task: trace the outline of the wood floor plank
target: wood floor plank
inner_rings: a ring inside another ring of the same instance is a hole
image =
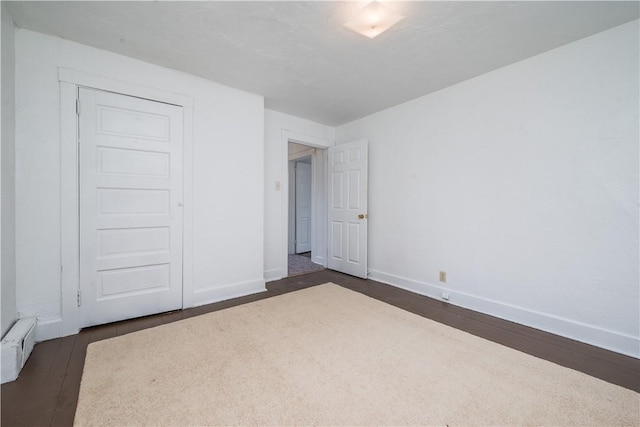
[[[1,422],[3,426],[44,426],[49,425],[54,414],[57,401],[57,396],[60,391],[60,386],[46,382],[45,378],[41,384],[23,381],[13,387],[5,389],[5,385],[2,385],[2,420]]]
[[[116,336],[118,336],[145,329],[149,328],[163,324],[163,315],[161,314],[156,315],[148,316],[128,321],[119,322],[115,324],[116,330]]]
[[[42,343],[35,346],[20,375],[24,377],[29,376],[34,376],[39,377],[48,374],[54,361],[59,347],[62,340],[55,339],[57,340],[50,340]]]
[[[640,360],[476,312],[370,280],[364,280],[327,270],[320,272],[287,278],[269,283],[265,292],[198,307],[85,329],[75,336],[52,340],[37,344],[30,358],[17,381],[2,385],[1,390],[2,409],[1,422],[3,426],[38,426],[43,425],[72,426],[87,348],[90,343],[147,328],[165,324],[318,285],[329,281],[419,315],[492,341],[585,373],[615,384],[640,392]]]
[[[69,357],[69,362],[65,374],[62,388],[58,397],[54,414],[50,425],[55,426],[65,426],[72,425],[77,403],[78,395],[87,347],[90,342],[91,335],[91,331],[81,331],[77,336]]]
[[[55,412],[57,396],[59,395],[63,385],[63,381],[69,360],[70,352],[76,337],[72,336],[49,341],[39,349],[37,345],[33,352],[34,360],[30,367],[25,366],[26,373],[15,382],[10,384],[16,387],[2,387],[3,413],[2,425],[21,425],[19,426],[49,425]],[[25,406],[25,410],[18,413],[8,410],[8,406],[12,407],[16,405]],[[5,417],[7,411],[9,416]]]
[[[58,390],[56,393],[56,404],[50,418],[49,423],[51,423],[55,416],[59,403],[59,398],[62,393],[65,378],[67,373],[68,367],[77,336],[78,335],[73,335],[62,338],[53,364],[46,380],[51,383],[52,390]]]

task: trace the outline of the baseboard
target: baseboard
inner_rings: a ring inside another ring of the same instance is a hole
[[[46,318],[37,317],[36,335],[35,336],[36,342],[40,342],[58,338],[63,336],[63,319],[59,316],[54,317]]]
[[[213,286],[195,290],[193,294],[193,305],[194,307],[221,301],[266,291],[265,282],[264,278],[263,279],[255,280],[220,286]]]
[[[441,295],[444,290],[450,294],[449,303],[455,305],[558,335],[640,359],[640,339],[629,335],[537,311],[524,308],[485,298],[427,283],[422,282],[375,270],[370,270],[368,278],[422,295],[442,301]]]
[[[282,273],[281,268],[277,268],[275,269],[267,270],[264,272],[264,276],[265,282],[269,282],[282,279],[283,277]]]
[[[265,280],[255,280],[219,287],[213,287],[201,289],[194,292],[193,297],[193,307],[220,301],[256,293],[266,291]],[[35,336],[36,342],[40,342],[65,336],[70,334],[64,333],[63,320],[60,316],[45,318],[38,317]]]
[[[325,257],[321,256],[313,256],[312,258],[312,262],[323,266],[326,268],[327,267],[327,263],[326,262]]]

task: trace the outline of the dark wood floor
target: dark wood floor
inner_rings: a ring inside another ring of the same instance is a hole
[[[521,351],[585,373],[612,383],[640,392],[640,364],[639,360],[465,309],[418,295],[370,280],[363,280],[327,270],[321,272],[298,276],[269,283],[267,292],[185,310],[162,314],[85,329],[77,335],[38,343],[17,381],[1,385],[1,426],[43,426],[50,425],[61,426],[72,425],[76,406],[87,345],[92,342],[234,306],[324,283],[330,281],[417,314]]]

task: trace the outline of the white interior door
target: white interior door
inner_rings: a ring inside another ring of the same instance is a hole
[[[367,167],[368,159],[367,140],[361,140],[330,147],[328,152],[328,268],[362,278],[367,278],[367,199],[368,177]]]
[[[183,116],[181,107],[97,90],[80,89],[79,129],[80,247],[80,302],[83,327],[182,308],[182,195],[183,187],[182,154]]]
[[[312,170],[311,163],[300,162],[296,162],[295,177],[295,189],[296,241],[296,253],[302,253],[311,251],[311,238],[312,186]]]

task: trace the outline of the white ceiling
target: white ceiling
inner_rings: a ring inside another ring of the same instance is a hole
[[[329,125],[338,125],[426,94],[492,70],[638,18],[639,2],[517,1],[489,2],[391,2],[385,3],[408,17],[389,31],[372,40],[351,32],[342,25],[363,2],[301,2],[297,1],[219,2],[92,2],[46,2],[8,2],[8,10],[18,26],[68,39],[185,72],[264,96],[266,107]]]

